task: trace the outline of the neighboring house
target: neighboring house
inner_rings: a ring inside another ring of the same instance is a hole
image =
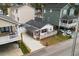
[[[78,18],[79,17],[75,16],[75,9],[76,11],[75,7],[73,7],[69,4],[66,5],[66,6],[61,9],[61,16],[59,22],[60,29],[67,30],[69,30],[74,31],[77,23]]]
[[[4,44],[13,42],[18,41],[18,37],[17,28],[18,23],[11,18],[7,16],[3,15],[0,15],[0,45],[3,45]]]
[[[54,28],[54,26],[47,21],[46,21],[41,18],[37,18],[36,16],[36,18],[27,22],[26,21],[25,27],[27,31],[27,33],[33,37],[33,38],[38,39],[42,39],[53,35],[57,34],[57,32]]]
[[[74,13],[75,13],[75,9],[76,11],[75,7],[71,6],[71,4],[63,3],[52,3],[54,4],[50,3],[51,4],[47,3],[49,4],[45,4],[45,7],[43,7],[43,19],[45,19],[47,21],[51,20],[51,22],[50,23],[54,25],[54,27],[55,25],[57,29],[63,29],[67,31],[67,32],[70,31],[68,32],[73,31],[75,30],[75,29],[77,18]],[[78,5],[78,7],[79,7],[79,6]]]
[[[13,18],[21,24],[23,24],[28,21],[34,18],[35,16],[35,11],[33,7],[32,7],[27,4],[22,4],[24,5],[20,4],[22,5],[13,5],[12,7],[8,8],[8,15]]]

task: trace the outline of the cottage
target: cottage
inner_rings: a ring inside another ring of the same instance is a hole
[[[0,15],[0,45],[3,45],[4,44],[13,42],[18,41],[17,36],[18,38],[17,27],[18,23],[11,18],[7,16],[3,15]]]
[[[17,21],[21,24],[23,24],[28,21],[34,18],[35,16],[35,12],[34,8],[27,4],[18,4],[20,5],[16,4],[13,4],[13,6],[8,8],[8,15],[13,18],[15,18],[13,19]]]
[[[26,29],[28,34],[30,34],[33,38],[38,39],[42,39],[56,34],[57,32],[54,28],[53,24],[52,26],[48,21],[46,21],[41,18],[37,18],[36,16],[36,18],[27,22],[26,21],[25,27]]]

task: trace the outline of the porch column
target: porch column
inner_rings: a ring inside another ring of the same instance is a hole
[[[69,23],[69,20],[67,20],[67,26],[70,26],[68,24]],[[69,28],[69,27],[68,28]]]
[[[39,30],[39,38],[40,40],[40,36],[41,30]]]
[[[12,32],[15,33],[16,31],[16,27],[14,26],[12,26]]]

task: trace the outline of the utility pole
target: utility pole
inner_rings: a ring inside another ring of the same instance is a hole
[[[75,35],[74,40],[73,38],[72,50],[71,55],[74,56],[75,54],[76,43],[78,32],[78,17],[76,23]]]

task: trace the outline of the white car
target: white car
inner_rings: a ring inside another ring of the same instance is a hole
[[[67,30],[66,33],[66,34],[71,35],[72,35],[72,31],[71,30]]]
[[[70,30],[60,30],[63,34],[64,35],[72,35],[72,31]]]

